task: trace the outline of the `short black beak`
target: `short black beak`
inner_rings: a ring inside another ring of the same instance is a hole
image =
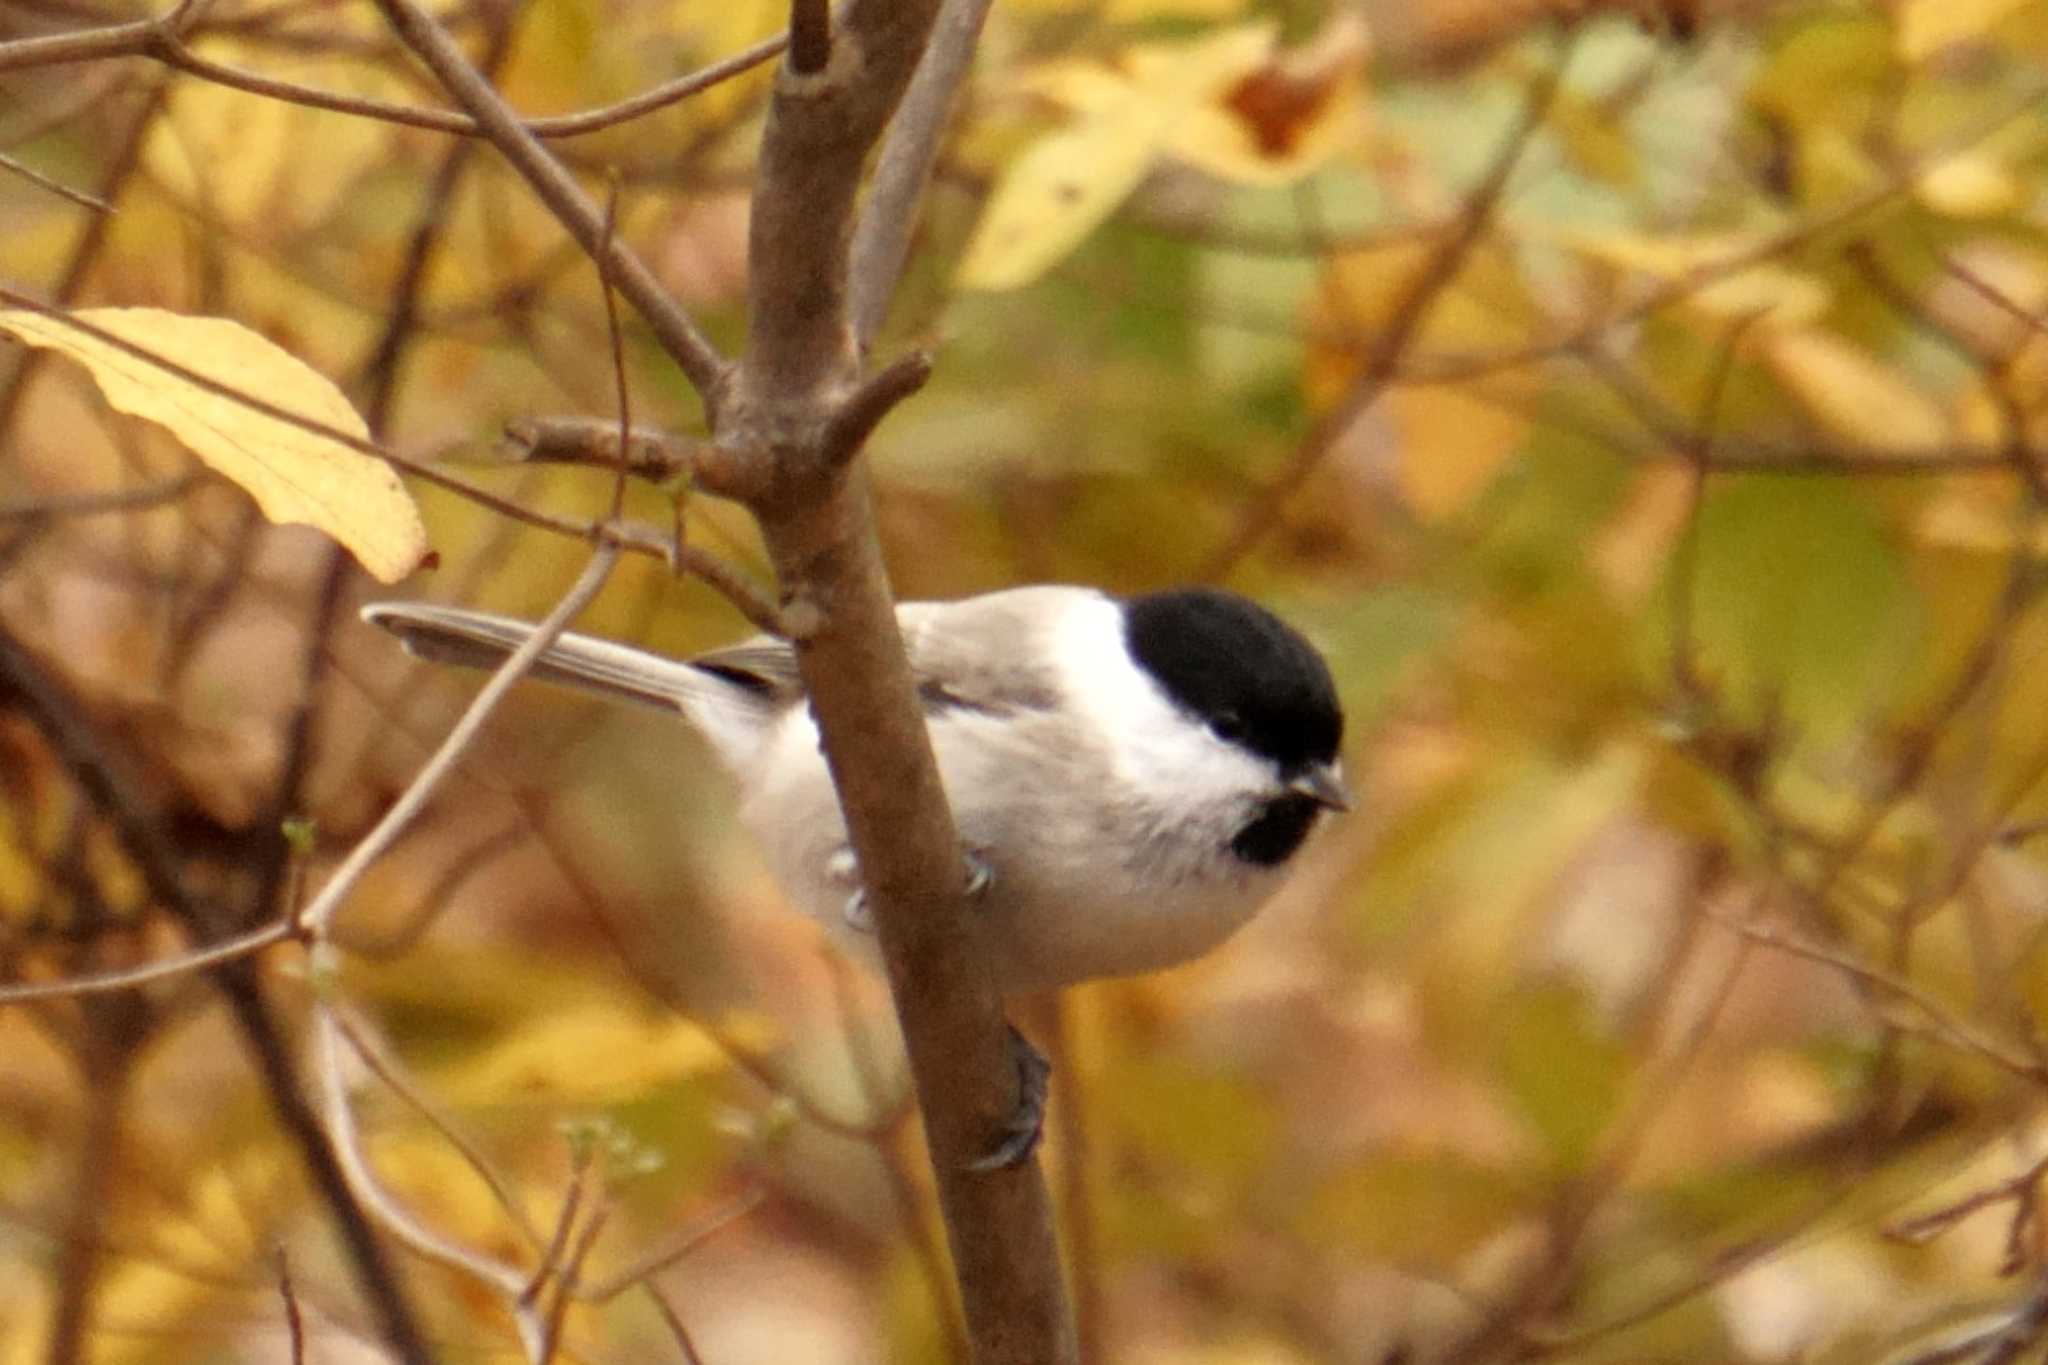
[[[1288,783],[1288,791],[1310,798],[1323,807],[1338,811],[1351,810],[1351,797],[1335,764],[1314,766],[1299,774]]]

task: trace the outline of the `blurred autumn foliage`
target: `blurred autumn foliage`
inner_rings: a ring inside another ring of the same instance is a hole
[[[882,426],[868,453],[894,585],[908,599],[1054,579],[1130,589],[1204,578],[1256,594],[1315,635],[1343,685],[1359,811],[1322,837],[1282,897],[1212,959],[1151,978],[1086,987],[1022,1015],[1058,1067],[1048,1154],[1084,1350],[1098,1362],[1996,1362],[2038,1358],[2048,1340],[2048,1247],[2036,1203],[2048,1156],[2048,707],[2032,669],[2048,658],[2048,80],[2048,7],[2011,0],[1784,3],[1006,0],[989,18],[880,347],[934,346],[935,378]],[[334,960],[309,963],[288,919],[405,786],[476,685],[411,662],[353,614],[378,588],[323,534],[264,521],[238,473],[59,353],[8,346],[0,415],[0,1361],[461,1360],[944,1361],[961,1349],[901,1059],[882,993],[785,909],[732,822],[726,782],[680,727],[525,688],[334,921]],[[490,146],[468,137],[371,7],[312,0],[201,0],[164,17],[70,0],[0,6],[0,328],[36,346],[49,304],[232,319],[337,383],[377,445],[404,457],[436,561],[407,590],[536,617],[563,596],[616,492],[611,472],[524,461],[507,423],[618,413],[604,295],[592,263]],[[754,63],[666,103],[574,120],[774,38],[789,16],[769,0],[474,0],[441,16],[716,342],[742,341],[748,195],[771,64]],[[682,653],[748,629],[727,601],[642,554],[625,560],[580,628]],[[623,512],[768,578],[747,517],[683,487],[630,483]],[[629,311],[622,345],[635,425],[701,435],[698,400]],[[276,372],[186,332],[155,334],[166,358],[284,404]],[[269,946],[118,990],[65,986],[254,932]],[[302,1081],[318,1047],[342,1047],[340,1112]],[[444,1247],[534,1274],[496,1283]]]

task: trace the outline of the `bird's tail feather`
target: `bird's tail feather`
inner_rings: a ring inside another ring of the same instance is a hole
[[[595,694],[673,712],[689,710],[688,703],[717,684],[701,670],[636,648],[567,632],[553,641],[534,663],[529,676]],[[533,633],[534,626],[521,620],[428,603],[384,602],[363,607],[362,618],[393,633],[409,653],[422,660],[483,669],[496,668]]]

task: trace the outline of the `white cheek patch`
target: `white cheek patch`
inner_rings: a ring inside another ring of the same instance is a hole
[[[1121,606],[1104,596],[1080,601],[1057,625],[1055,655],[1062,669],[1066,697],[1085,727],[1102,738],[1119,777],[1142,802],[1191,811],[1244,808],[1279,785],[1272,764],[1224,741],[1176,705],[1153,678],[1129,659]]]

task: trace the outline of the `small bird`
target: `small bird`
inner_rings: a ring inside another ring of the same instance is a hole
[[[973,934],[1005,993],[1159,969],[1205,953],[1245,923],[1272,892],[1325,811],[1349,809],[1338,756],[1344,719],[1325,660],[1302,636],[1260,605],[1220,589],[1182,588],[1122,598],[1080,586],[1026,586],[953,601],[905,603],[897,611],[943,785],[963,844]],[[763,635],[682,662],[589,636],[563,634],[538,657],[534,677],[676,713],[697,729],[737,781],[740,817],[798,909],[871,940],[867,904],[789,642]],[[482,668],[498,664],[534,630],[524,621],[427,603],[383,602],[362,610],[419,658]],[[1029,1058],[1019,1062],[1030,1091]]]

